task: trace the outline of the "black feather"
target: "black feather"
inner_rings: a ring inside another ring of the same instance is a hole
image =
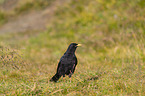
[[[77,65],[77,59],[75,53],[76,49],[78,46],[76,45],[79,45],[75,43],[71,43],[68,48],[67,50],[61,58],[58,64],[57,70],[56,74],[49,80],[52,81],[57,82],[57,81],[61,76],[65,77],[65,75],[68,75],[70,78],[73,73],[74,73],[76,65]]]
[[[57,81],[61,76],[57,73],[49,80],[52,81],[57,82]]]

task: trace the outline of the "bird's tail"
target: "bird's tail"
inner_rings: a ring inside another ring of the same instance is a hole
[[[57,82],[58,80],[61,76],[57,73],[49,80],[52,82]]]

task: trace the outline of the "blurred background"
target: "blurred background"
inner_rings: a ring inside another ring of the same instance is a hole
[[[145,95],[145,0],[0,0],[0,83],[0,95],[71,95],[95,95],[141,95]],[[62,80],[56,84],[48,82],[52,75],[55,73],[58,61],[65,51],[71,42],[81,43],[83,46],[78,48],[76,53],[79,62],[75,73],[71,82],[70,83],[68,77],[65,82]]]

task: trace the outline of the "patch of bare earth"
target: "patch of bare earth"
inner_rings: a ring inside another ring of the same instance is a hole
[[[25,32],[28,31],[30,32],[31,30],[33,31],[40,30],[38,31],[43,30],[47,29],[46,28],[46,25],[50,22],[53,17],[55,11],[59,6],[63,6],[61,5],[63,4],[68,0],[56,0],[55,2],[45,9],[44,10],[29,12],[31,13],[21,15],[17,18],[13,20],[9,20],[7,23],[0,27],[0,34],[9,33]]]

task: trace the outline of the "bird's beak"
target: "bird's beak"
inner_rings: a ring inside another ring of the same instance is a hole
[[[78,44],[77,47],[82,46],[82,44]]]

